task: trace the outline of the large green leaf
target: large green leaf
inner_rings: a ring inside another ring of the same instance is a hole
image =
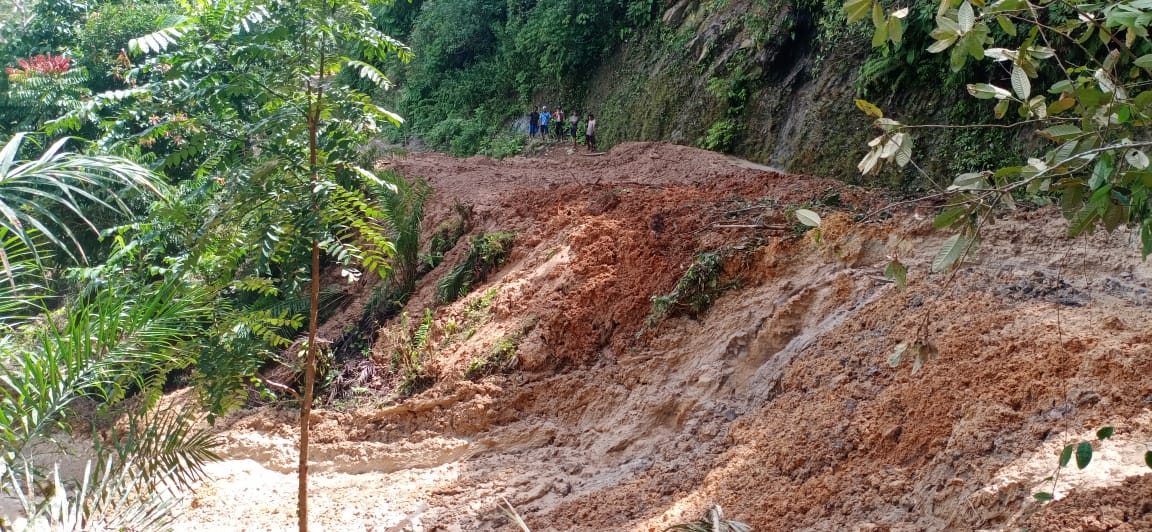
[[[948,238],[942,245],[932,262],[932,270],[935,272],[942,272],[952,267],[964,254],[971,244],[970,240],[959,234],[957,234]]]

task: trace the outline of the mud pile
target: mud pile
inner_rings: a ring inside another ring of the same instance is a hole
[[[435,189],[426,224],[428,234],[462,202],[473,206],[475,232],[514,231],[513,256],[487,281],[457,303],[434,308],[434,387],[398,402],[383,388],[315,413],[314,524],[327,530],[511,530],[497,506],[506,498],[535,530],[657,530],[694,518],[712,503],[758,530],[970,530],[992,528],[1138,530],[1150,527],[1149,483],[1141,457],[1152,436],[1152,349],[1144,323],[1152,316],[1152,272],[1127,233],[1067,242],[1057,212],[1023,211],[989,229],[982,245],[953,275],[928,274],[930,261],[944,235],[930,231],[930,211],[899,210],[883,221],[856,223],[854,217],[886,203],[885,198],[835,182],[780,174],[689,147],[628,143],[599,158],[564,152],[504,161],[413,155],[384,163],[408,175],[426,177]],[[180,512],[181,529],[288,529],[294,525],[295,412],[267,407],[233,414],[225,423],[226,461],[209,467],[216,480],[203,485]],[[701,252],[722,252],[726,260],[718,282],[734,285],[701,315],[649,323],[652,296],[667,294]],[[1042,508],[1031,494],[1051,490],[1059,450],[1107,425],[1117,428],[1086,470],[1064,469],[1055,484],[1056,501]],[[907,362],[895,369],[885,362],[894,346],[919,334],[939,347],[940,356],[913,375]],[[471,362],[485,356],[514,334],[516,369],[480,378],[464,378]],[[432,307],[434,284],[465,252],[460,244],[424,280],[406,310],[413,317]],[[887,256],[894,254],[910,265],[909,286],[901,291],[881,276]],[[826,218],[818,234],[803,231],[789,214],[799,205],[818,211]],[[325,325],[333,331],[346,325],[347,315]]]

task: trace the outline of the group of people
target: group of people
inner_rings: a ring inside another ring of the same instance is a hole
[[[546,139],[551,137],[564,142],[570,135],[575,149],[578,141],[578,134],[581,118],[578,111],[573,111],[568,114],[558,107],[554,113],[549,111],[547,106],[533,108],[529,115],[529,137]],[[593,152],[597,151],[596,146],[596,119],[594,114],[589,113],[584,125],[585,145]]]

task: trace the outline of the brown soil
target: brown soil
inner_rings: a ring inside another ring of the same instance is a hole
[[[408,175],[428,178],[435,190],[425,225],[427,234],[450,216],[457,201],[473,205],[475,231],[513,231],[516,246],[509,261],[463,301],[435,309],[430,370],[437,384],[404,401],[388,394],[396,379],[381,365],[372,391],[314,413],[313,524],[327,530],[513,530],[497,506],[506,498],[535,530],[658,530],[695,517],[713,503],[757,530],[961,530],[1023,528],[1034,530],[1152,530],[1152,480],[1141,458],[1152,435],[1152,338],[1144,326],[1152,316],[1152,273],[1127,232],[1066,242],[1058,214],[1049,210],[1020,212],[990,228],[981,247],[953,276],[928,274],[930,261],[944,235],[930,231],[930,211],[905,210],[884,222],[854,224],[851,216],[886,203],[878,194],[815,178],[777,174],[708,152],[661,144],[625,144],[598,158],[558,150],[542,157],[495,161],[420,154],[383,163]],[[280,530],[294,527],[295,412],[287,408],[265,407],[236,413],[224,422],[225,461],[208,467],[213,476],[180,510],[178,530]],[[669,292],[699,252],[726,250],[724,281],[739,283],[699,318],[675,317],[649,327],[650,297]],[[1031,494],[1050,490],[1059,450],[1106,425],[1117,427],[1084,471],[1066,467],[1055,485],[1056,502],[1042,507]],[[916,374],[885,362],[894,345],[912,338],[922,323],[941,355]],[[470,363],[490,355],[501,339],[518,338],[516,369],[474,381],[463,378]],[[459,245],[426,277],[405,310],[416,317],[432,304],[435,281],[464,256],[466,245]],[[800,234],[788,213],[805,202],[825,217],[821,238]],[[910,266],[909,287],[900,291],[881,277],[886,256],[896,253]],[[332,337],[359,316],[363,290],[344,313],[325,325]],[[373,346],[374,361],[388,360],[386,339]],[[477,313],[477,302],[491,289],[492,307]]]

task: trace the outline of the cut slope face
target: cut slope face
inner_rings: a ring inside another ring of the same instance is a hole
[[[661,144],[627,144],[602,157],[555,156],[502,162],[423,155],[387,162],[396,170],[429,179],[436,191],[426,225],[429,233],[461,201],[473,205],[476,231],[515,231],[515,249],[507,264],[463,301],[435,309],[438,348],[429,364],[438,384],[404,402],[315,411],[313,514],[324,530],[354,530],[420,526],[442,530],[511,529],[496,507],[506,497],[535,530],[662,530],[716,503],[757,530],[959,530],[1021,526],[1056,531],[1082,522],[1147,529],[1149,482],[1140,464],[1145,442],[1152,441],[1149,337],[1143,325],[1152,315],[1152,274],[1124,233],[1069,243],[1060,239],[1064,224],[1053,211],[1027,212],[991,227],[981,247],[953,277],[925,273],[943,235],[930,232],[926,213],[900,212],[884,223],[851,224],[852,213],[873,210],[883,199],[838,183],[741,167],[716,154]],[[200,489],[180,514],[183,529],[285,529],[294,520],[294,412],[267,408],[238,413],[228,420],[226,462],[209,467],[217,478]],[[727,250],[722,281],[737,284],[697,319],[677,317],[649,326],[650,297],[669,292],[699,252]],[[1118,429],[1084,472],[1063,471],[1055,489],[1059,501],[1040,511],[1030,494],[1046,490],[1060,449],[1106,424]],[[915,375],[885,363],[891,348],[923,328],[942,354]],[[476,381],[463,379],[469,364],[515,334],[517,368]],[[460,245],[424,281],[407,308],[413,317],[432,305],[434,281],[464,253]],[[788,213],[802,203],[826,216],[821,238],[798,235]],[[881,277],[886,255],[899,252],[911,269],[909,287],[900,291]],[[448,333],[450,323],[475,329],[470,335]],[[477,300],[490,298],[485,315],[476,318]]]

